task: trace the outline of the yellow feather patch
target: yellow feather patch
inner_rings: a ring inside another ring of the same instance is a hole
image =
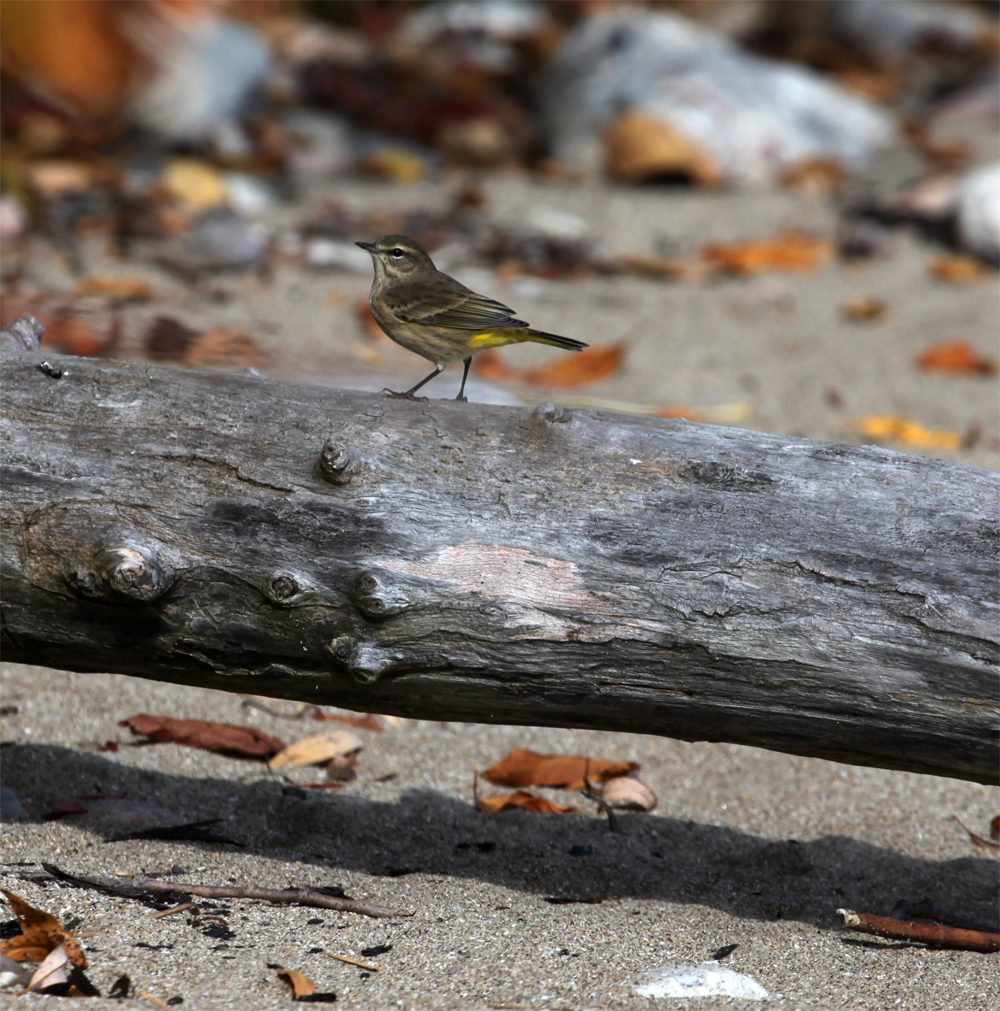
[[[527,341],[527,331],[522,329],[503,329],[479,332],[469,339],[467,346],[470,351],[477,351],[489,348],[493,348]]]

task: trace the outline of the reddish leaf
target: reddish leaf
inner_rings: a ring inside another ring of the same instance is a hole
[[[532,786],[543,786],[574,790],[584,790],[585,777],[595,782],[604,782],[617,776],[625,776],[640,768],[635,762],[618,762],[574,756],[540,754],[528,749],[514,749],[506,758],[483,773],[483,777],[495,785],[515,787]]]
[[[786,232],[772,239],[756,240],[729,245],[709,244],[702,248],[702,257],[720,270],[742,275],[768,271],[800,272],[813,270],[830,260],[834,251],[834,245],[828,240],[798,232]]]
[[[239,331],[234,331],[219,327],[214,327],[194,339],[188,347],[183,359],[185,364],[195,367],[210,365],[227,365],[245,368],[252,367],[258,363],[260,358],[260,350],[252,337]]]
[[[972,257],[961,255],[948,255],[936,259],[931,263],[929,270],[932,275],[942,282],[953,284],[965,284],[977,282],[986,275],[987,269],[984,264]]]
[[[997,363],[982,356],[967,341],[957,340],[942,342],[934,345],[921,354],[917,359],[918,366],[928,371],[940,371],[963,375],[989,375],[997,373]]]
[[[109,350],[118,337],[113,328],[108,335],[103,336],[91,325],[75,317],[64,314],[52,315],[40,312],[37,317],[46,329],[41,341],[41,347],[61,353],[83,357],[97,357]]]
[[[530,369],[510,369],[495,351],[489,350],[479,353],[474,360],[478,374],[489,381],[498,382],[516,382],[539,386],[569,388],[601,381],[613,375],[622,365],[627,349],[624,343],[587,348],[580,352],[562,356],[549,365],[542,368]]]
[[[87,968],[86,958],[71,932],[64,929],[52,915],[30,906],[24,899],[1,888],[12,911],[18,920],[22,933],[0,943],[0,953],[18,961],[32,961],[41,962],[50,952],[64,944],[68,959],[81,968]]]
[[[146,736],[158,743],[172,742],[235,757],[255,758],[265,760],[284,749],[285,743],[254,728],[220,723],[139,714],[120,722],[119,726],[127,726],[133,734]]]
[[[148,329],[144,338],[144,342],[147,355],[154,360],[180,361],[184,358],[191,343],[198,336],[198,332],[175,319],[165,316],[160,316],[155,319]]]
[[[483,798],[477,797],[476,804],[480,811],[489,814],[516,809],[530,810],[540,813],[560,814],[581,813],[578,808],[559,804],[526,791],[518,791],[512,794],[497,795]]]

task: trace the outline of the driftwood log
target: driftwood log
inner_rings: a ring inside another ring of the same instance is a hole
[[[3,361],[2,639],[6,659],[80,671],[105,671],[422,718],[627,730],[694,740],[729,741],[798,754],[994,783],[998,781],[998,475],[894,452],[599,411],[396,401],[377,395],[281,383],[253,375],[195,372],[142,364],[50,357],[12,349]]]

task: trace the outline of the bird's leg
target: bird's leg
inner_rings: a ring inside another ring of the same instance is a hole
[[[464,390],[472,359],[471,355],[464,359],[464,370],[459,393],[455,399],[460,402],[467,402],[467,397],[464,396]]]
[[[404,392],[398,392],[392,391],[387,388],[382,391],[387,394],[392,398],[401,399],[419,400],[426,402],[427,398],[418,398],[414,396],[415,392],[440,373],[445,366],[439,364],[433,372],[408,390]]]

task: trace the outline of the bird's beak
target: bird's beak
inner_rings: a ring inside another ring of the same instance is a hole
[[[376,246],[372,243],[360,241],[354,243],[361,248],[373,254],[377,251]]]

